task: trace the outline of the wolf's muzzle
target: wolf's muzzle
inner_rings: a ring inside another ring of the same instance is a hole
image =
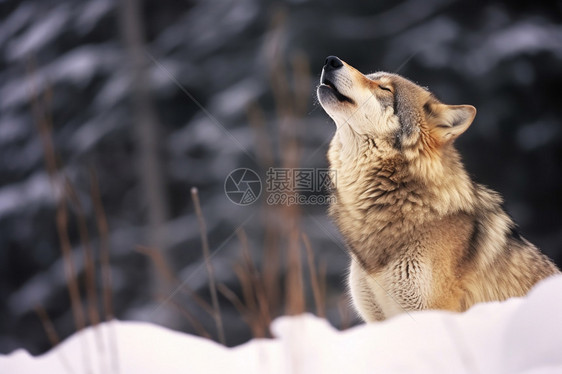
[[[338,89],[338,74],[342,73],[337,71],[344,66],[343,62],[338,58],[334,56],[330,56],[326,58],[322,73],[321,78],[319,89],[319,95],[321,95],[321,92],[330,92],[337,100],[341,102],[345,102],[354,103],[352,99],[342,94]]]

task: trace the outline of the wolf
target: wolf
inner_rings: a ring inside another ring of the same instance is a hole
[[[329,146],[328,161],[336,176],[332,191],[333,197],[329,212],[344,238],[351,257],[348,281],[352,302],[359,315],[367,322],[383,320],[407,311],[429,309],[438,309],[462,312],[479,302],[498,301],[525,295],[538,281],[561,272],[556,265],[519,234],[517,226],[502,208],[502,199],[499,194],[471,180],[454,145],[454,141],[469,128],[477,111],[472,105],[445,105],[428,90],[397,74],[379,72],[365,75],[333,55],[325,60],[317,93],[320,104],[336,125],[336,132]]]

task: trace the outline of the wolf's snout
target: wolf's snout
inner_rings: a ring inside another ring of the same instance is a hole
[[[320,79],[320,84],[318,87],[318,95],[320,102],[325,109],[329,106],[337,105],[335,103],[347,103],[354,104],[354,101],[350,97],[345,95],[352,93],[350,89],[351,83],[350,79],[347,75],[345,69],[341,69],[345,64],[338,58],[334,56],[328,56],[325,61]]]
[[[336,70],[342,67],[343,63],[338,57],[334,56],[330,56],[326,58],[325,62],[324,67],[323,66],[324,71],[329,71]]]

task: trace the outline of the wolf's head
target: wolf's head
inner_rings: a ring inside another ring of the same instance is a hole
[[[434,159],[441,156],[451,143],[469,127],[475,117],[476,109],[469,105],[447,105],[442,103],[428,90],[396,74],[381,72],[365,75],[336,57],[331,56],[326,59],[317,93],[322,107],[336,123],[342,148],[354,148],[366,139],[373,141],[382,151],[409,159],[425,154]]]

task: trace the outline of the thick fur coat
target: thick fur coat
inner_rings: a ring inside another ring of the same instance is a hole
[[[453,141],[469,128],[477,109],[468,105],[445,105],[426,89],[398,75],[381,72],[365,75],[333,56],[326,60],[318,90],[319,102],[338,126],[328,152],[330,166],[337,173],[333,191],[335,198],[329,212],[344,237],[352,258],[349,277],[349,286],[353,302],[359,314],[366,321],[381,320],[409,310],[440,309],[463,311],[476,303],[524,295],[538,281],[559,272],[555,265],[534,246],[519,235],[515,224],[502,208],[502,199],[497,193],[473,182],[467,175]]]

